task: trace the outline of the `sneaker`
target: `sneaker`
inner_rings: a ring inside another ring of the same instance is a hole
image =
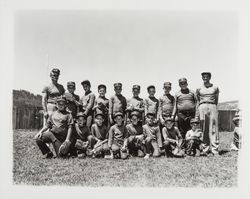
[[[149,159],[150,155],[151,154],[146,154],[144,157],[144,159]]]
[[[104,158],[107,159],[114,159],[113,155],[105,155]]]
[[[53,154],[54,153],[51,152],[47,153],[47,154],[45,158],[48,159],[52,159],[53,158]]]
[[[86,154],[85,153],[81,153],[80,155],[79,153],[77,157],[80,159],[84,159],[86,156]]]

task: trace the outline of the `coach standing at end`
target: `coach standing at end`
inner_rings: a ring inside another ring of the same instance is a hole
[[[201,129],[203,133],[203,141],[205,145],[205,147],[203,151],[205,154],[209,154],[217,155],[218,153],[219,140],[218,125],[218,114],[217,107],[219,95],[219,91],[218,87],[210,83],[211,76],[211,72],[203,72],[202,74],[201,72],[202,78],[204,83],[201,88],[197,89],[197,96],[199,103],[199,112],[201,123]]]
[[[56,105],[56,100],[63,95],[64,95],[65,91],[63,85],[59,84],[58,81],[60,73],[60,70],[56,68],[53,68],[50,73],[51,82],[47,87],[46,85],[42,91],[43,95],[42,102],[42,106],[43,106],[45,122],[46,122],[49,117],[53,112],[57,110]]]
[[[173,112],[173,116],[174,118],[176,114],[177,115],[178,121],[178,127],[183,138],[184,139],[186,135],[187,131],[191,129],[190,122],[190,120],[196,116],[198,116],[198,107],[197,98],[195,92],[189,89],[188,86],[187,80],[186,78],[182,78],[180,79],[179,80],[179,85],[181,89],[175,94],[175,103]]]

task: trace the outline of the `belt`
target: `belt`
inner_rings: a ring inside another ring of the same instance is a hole
[[[215,103],[211,102],[202,102],[198,105],[205,104],[214,104],[215,106]]]

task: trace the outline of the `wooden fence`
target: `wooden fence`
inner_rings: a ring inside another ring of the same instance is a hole
[[[234,129],[234,125],[232,121],[232,120],[235,115],[237,111],[235,110],[219,110],[218,119],[219,127],[219,131],[233,131]]]
[[[42,107],[20,107],[14,106],[13,109],[13,129],[38,129],[42,128],[43,124],[43,120]],[[219,119],[219,131],[233,131],[234,127],[234,125],[232,122],[232,120],[236,112],[237,111],[231,110],[219,110],[218,121]]]
[[[13,129],[38,129],[42,128],[43,124],[43,120],[42,107],[27,107],[23,106],[17,107],[18,106],[13,106],[13,110],[12,121]]]

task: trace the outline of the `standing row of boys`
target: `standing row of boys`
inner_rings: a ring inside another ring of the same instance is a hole
[[[211,76],[210,72],[202,72],[203,85],[195,92],[189,89],[186,77],[179,79],[180,90],[173,97],[170,93],[171,89],[171,82],[165,82],[163,86],[164,94],[159,100],[155,98],[155,86],[151,85],[147,88],[149,96],[144,100],[139,97],[140,91],[140,85],[134,85],[132,89],[133,97],[128,100],[121,94],[122,90],[122,83],[115,83],[114,88],[115,94],[108,100],[105,96],[106,90],[106,86],[102,84],[98,86],[99,95],[97,99],[91,91],[91,84],[87,79],[81,83],[85,92],[81,99],[75,92],[75,82],[67,82],[67,92],[65,92],[64,87],[57,82],[60,74],[60,70],[55,68],[50,72],[51,84],[43,89],[43,103],[45,122],[43,129],[36,136],[36,142],[42,153],[48,158],[52,158],[54,155],[46,143],[52,143],[57,157],[66,157],[70,155],[82,158],[86,156],[111,158],[120,158],[125,159],[129,156],[138,156],[146,159],[151,156],[158,157],[164,154],[168,157],[182,157],[186,155],[218,155],[218,149],[219,139],[218,132],[218,117],[217,108],[219,89],[210,82]]]

